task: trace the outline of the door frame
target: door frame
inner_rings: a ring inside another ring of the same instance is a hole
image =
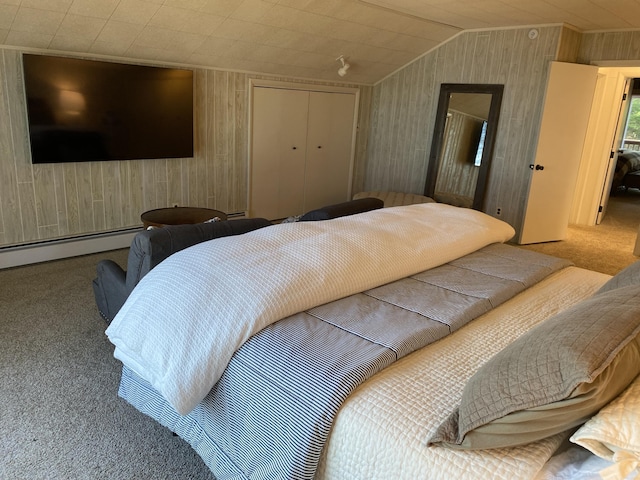
[[[596,219],[596,224],[600,224],[606,213],[606,210],[611,192],[611,188],[619,154],[623,141],[624,134],[626,127],[631,100],[631,91],[633,84],[633,78],[625,77],[623,84],[623,92],[621,98],[618,100],[620,104],[616,118],[614,134],[611,144],[609,158],[609,162],[605,172],[605,176]]]
[[[640,61],[597,61],[590,64],[600,67],[600,73],[618,76],[617,83],[613,88],[619,93],[612,96],[609,104],[603,103],[600,108],[592,109],[595,124],[599,124],[603,131],[599,132],[600,139],[598,144],[593,144],[591,150],[583,152],[569,224],[585,226],[595,226],[602,199],[603,192],[606,188],[607,172],[609,165],[609,153],[615,134],[616,124],[622,105],[620,101],[626,79],[631,78],[640,78]],[[590,118],[590,128],[592,123]]]

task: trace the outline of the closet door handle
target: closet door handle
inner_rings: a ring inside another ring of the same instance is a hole
[[[292,149],[295,150],[298,148],[295,146],[293,146]]]
[[[323,147],[320,145],[316,148],[320,149]]]

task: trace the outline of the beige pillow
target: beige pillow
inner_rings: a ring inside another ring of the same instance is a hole
[[[617,473],[620,478],[625,478],[632,471],[640,466],[640,375],[623,393],[602,409],[570,437],[571,441],[589,450],[599,457],[616,464],[606,470],[612,473]]]
[[[615,289],[592,297],[549,319],[528,332],[497,354],[475,373],[465,386],[460,405],[440,426],[427,443],[466,449],[482,449],[514,446],[538,440],[582,424],[603,406],[621,393],[640,372],[640,344],[637,337],[640,330],[640,285]]]

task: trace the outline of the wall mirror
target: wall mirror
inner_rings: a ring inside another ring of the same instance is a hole
[[[486,186],[493,150],[504,86],[484,84],[442,84],[440,92],[425,186],[425,195],[433,198],[438,202],[482,210]]]

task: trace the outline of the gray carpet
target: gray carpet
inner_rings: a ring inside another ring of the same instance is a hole
[[[120,363],[112,357],[113,349],[104,334],[106,324],[96,311],[91,285],[96,263],[103,258],[111,258],[125,266],[127,250],[123,250],[0,271],[0,456],[0,479],[213,479],[210,472],[188,444],[148,417],[140,413],[117,396]]]
[[[524,248],[571,260],[576,266],[608,274],[614,275],[627,266],[639,259],[633,253],[640,223],[640,190],[631,189],[626,193],[621,193],[610,198],[605,216],[601,224],[592,227],[569,225],[567,240],[522,246]]]

